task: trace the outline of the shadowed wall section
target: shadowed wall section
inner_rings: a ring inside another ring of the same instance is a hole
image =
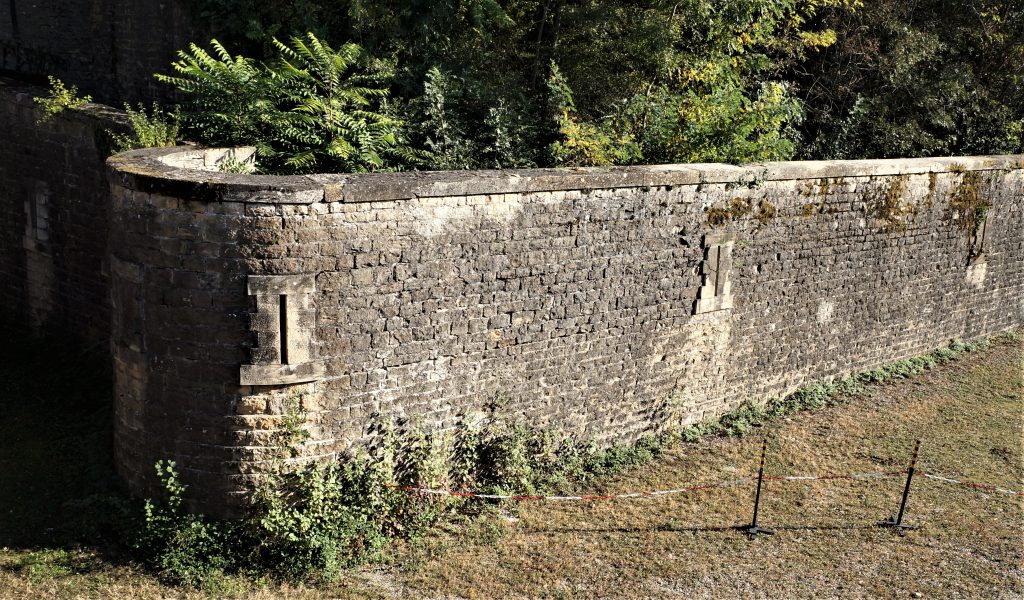
[[[167,87],[158,85],[152,74],[169,72],[178,50],[186,48],[190,42],[210,39],[202,30],[191,22],[189,0],[138,1],[134,0],[1,0],[0,5],[0,70],[42,84],[46,84],[46,76],[53,75],[79,87],[83,94],[91,94],[99,101],[120,105],[124,102],[167,100],[171,95]]]
[[[0,325],[55,333],[68,340],[101,347],[110,339],[107,243],[109,215],[109,190],[104,167],[110,144],[107,130],[123,131],[127,124],[124,115],[106,106],[90,104],[80,110],[64,111],[43,124],[36,121],[43,115],[32,99],[44,91],[0,77]]]

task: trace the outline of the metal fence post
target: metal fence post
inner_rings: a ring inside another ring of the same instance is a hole
[[[882,527],[893,528],[901,537],[905,535],[905,531],[916,527],[903,524],[903,520],[909,495],[911,485],[915,470],[919,452],[920,440],[916,440],[911,459],[907,472],[907,477],[900,505],[897,514],[889,519],[877,524]]]
[[[756,539],[758,534],[773,535],[775,532],[769,529],[763,528],[759,526],[759,509],[766,458],[767,444],[767,438],[763,439],[757,484],[752,522],[749,526],[742,526],[739,528],[749,535],[752,539]]]

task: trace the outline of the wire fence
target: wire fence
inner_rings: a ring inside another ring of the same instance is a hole
[[[526,501],[600,501],[655,497],[682,494],[714,488],[724,488],[756,483],[758,478],[754,476],[671,489],[599,495],[528,495],[492,494],[449,490],[410,486],[390,485],[389,487],[417,494],[493,500]],[[906,475],[905,469],[900,471],[886,472],[815,475],[765,475],[762,480],[808,481],[876,479]]]
[[[473,499],[521,502],[546,501],[560,502],[573,501],[613,501],[652,498],[691,493],[705,490],[753,484],[757,485],[752,525],[738,527],[755,538],[757,534],[772,534],[771,530],[758,527],[758,514],[761,486],[764,481],[785,481],[802,482],[848,480],[854,481],[906,477],[906,481],[898,512],[890,519],[877,525],[894,528],[902,537],[905,530],[914,528],[902,523],[913,479],[915,474],[933,481],[961,487],[980,493],[1024,497],[1024,491],[990,485],[916,469],[920,441],[916,442],[909,466],[905,469],[881,472],[797,475],[785,474],[764,474],[764,467],[767,450],[767,439],[762,443],[760,467],[757,475],[715,482],[709,482],[669,489],[608,494],[568,495],[499,494],[389,484],[388,487],[423,496],[443,496]]]

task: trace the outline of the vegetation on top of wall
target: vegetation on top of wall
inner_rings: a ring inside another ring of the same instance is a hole
[[[126,103],[124,107],[131,132],[122,133],[110,130],[106,130],[107,140],[111,147],[106,148],[107,152],[121,152],[134,149],[172,146],[178,144],[179,116],[177,110],[165,111],[155,102],[149,112],[141,103],[136,110]],[[91,96],[78,97],[78,86],[67,86],[58,78],[49,75],[50,88],[49,95],[32,99],[42,108],[42,115],[37,121],[37,125],[41,125],[64,111],[79,109],[93,101]]]
[[[854,9],[859,0],[748,0],[668,2],[507,0],[455,0],[443,2],[324,2],[320,0],[254,5],[240,0],[197,1],[196,10],[204,20],[222,25],[217,37],[251,57],[237,66],[261,70],[259,60],[275,60],[282,50],[274,39],[310,35],[343,49],[352,41],[388,66],[388,76],[373,85],[389,91],[387,106],[373,107],[379,115],[404,117],[394,130],[402,145],[425,152],[426,168],[478,168],[714,161],[784,160],[796,152],[802,108],[785,70],[835,41],[835,33],[819,25],[824,13]],[[419,167],[409,154],[389,162],[387,167]],[[251,131],[243,143],[259,145],[258,132]],[[240,98],[254,97],[247,88]]]
[[[387,170],[421,163],[421,155],[404,143],[404,124],[388,101],[389,92],[386,86],[392,68],[385,62],[371,60],[357,44],[347,43],[335,50],[311,33],[304,38],[292,38],[288,45],[275,39],[276,57],[266,63],[240,56],[232,56],[224,46],[212,40],[213,54],[193,44],[173,65],[178,76],[158,75],[159,79],[185,93],[191,102],[182,113],[182,129],[191,139],[212,145],[225,146],[256,145],[260,169],[269,173],[358,172]]]
[[[155,148],[173,146],[178,143],[180,126],[180,116],[176,110],[166,111],[155,102],[149,112],[141,103],[136,110],[126,103],[125,110],[131,129],[131,133],[122,133],[110,132],[115,152],[121,152],[142,148]]]
[[[416,538],[439,520],[485,508],[481,501],[409,492],[396,486],[408,486],[507,494],[565,493],[626,469],[649,462],[679,441],[694,442],[707,435],[742,436],[760,429],[785,416],[842,402],[870,391],[868,385],[912,376],[989,345],[985,340],[969,343],[953,340],[950,345],[918,357],[895,362],[868,372],[832,381],[810,383],[781,398],[759,405],[746,402],[716,420],[687,427],[677,427],[679,415],[667,415],[665,431],[643,437],[632,444],[618,444],[605,448],[547,430],[533,429],[500,414],[506,401],[497,397],[487,418],[463,422],[452,432],[428,432],[415,419],[398,425],[386,420],[377,422],[376,443],[363,454],[344,463],[290,467],[285,460],[296,458],[306,437],[305,420],[297,401],[290,402],[282,421],[273,469],[264,474],[254,490],[249,512],[240,520],[218,521],[184,511],[182,503],[188,488],[181,484],[175,463],[158,463],[157,469],[166,493],[162,502],[146,501],[144,520],[131,535],[133,547],[171,579],[198,586],[225,572],[240,572],[258,576],[269,573],[284,580],[334,579],[346,565],[382,558],[390,539]],[[1011,332],[995,338],[1019,339],[1019,333]]]
[[[333,45],[352,41],[394,66],[391,100],[411,125],[406,130],[409,146],[430,152],[428,168],[491,168],[562,165],[777,160],[792,158],[863,158],[1024,152],[1024,105],[1018,101],[1024,74],[1024,5],[990,0],[928,0],[920,2],[837,0],[657,0],[641,3],[618,0],[449,0],[442,2],[315,0],[254,5],[243,0],[195,0],[195,9],[204,21],[221,24],[218,37],[257,59],[277,53],[271,40],[311,32]]]
[[[554,166],[607,166],[617,164],[629,164],[642,156],[640,147],[629,131],[605,127],[587,122],[580,117],[573,98],[573,93],[564,76],[556,64],[552,61],[551,72],[548,82],[557,135],[548,148]]]
[[[59,78],[48,76],[50,86],[49,95],[44,97],[37,97],[33,100],[41,107],[42,114],[36,123],[44,123],[58,114],[66,110],[80,108],[92,102],[92,97],[87,95],[79,98],[77,86],[72,85],[68,88]]]
[[[1024,105],[1019,100],[1024,71],[1024,5],[990,0],[919,1],[801,0],[485,0],[405,1],[309,0],[255,5],[247,0],[194,0],[194,14],[217,27],[213,57],[193,45],[175,66],[178,77],[163,78],[186,92],[185,134],[201,144],[261,146],[260,167],[270,174],[422,168],[455,169],[691,162],[744,162],[764,160],[897,157],[1024,152]]]

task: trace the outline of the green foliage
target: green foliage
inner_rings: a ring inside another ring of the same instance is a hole
[[[855,14],[837,13],[829,16],[826,23],[837,32],[837,42],[800,70],[801,96],[808,110],[802,156],[817,158],[875,158],[1018,153],[1024,151],[1024,104],[1020,101],[1024,74],[1024,3],[987,0],[926,0],[910,3],[893,0],[871,1]]]
[[[423,84],[423,93],[410,101],[409,108],[417,124],[413,134],[418,143],[428,154],[429,168],[443,170],[478,168],[508,168],[534,166],[535,162],[531,156],[532,133],[526,118],[506,98],[465,79],[434,66],[426,71]]]
[[[347,43],[335,51],[312,34],[307,34],[307,40],[296,37],[289,46],[275,40],[279,56],[271,81],[281,82],[278,101],[279,112],[274,119],[279,144],[273,145],[269,161],[283,164],[286,170],[297,172],[333,171],[350,172],[381,170],[387,166],[389,157],[399,164],[415,164],[417,154],[400,144],[402,121],[383,113],[388,109],[382,103],[389,93],[384,87],[375,87],[374,81],[388,76],[383,66],[367,63],[361,71],[362,50],[357,44]]]
[[[199,584],[222,572],[232,561],[233,539],[232,526],[211,521],[202,516],[185,511],[182,505],[186,486],[181,483],[174,461],[161,461],[156,464],[156,470],[167,496],[162,504],[147,500],[144,509],[144,522],[131,540],[132,548],[149,560],[174,580],[193,585]]]
[[[820,23],[824,14],[846,11],[858,4],[855,0],[704,0],[633,2],[626,0],[447,0],[440,2],[385,0],[371,3],[349,0],[329,3],[314,0],[256,5],[238,0],[213,0],[196,4],[199,11],[225,26],[227,39],[257,53],[280,54],[280,48],[266,39],[310,31],[337,45],[353,39],[374,56],[386,57],[394,67],[392,108],[409,118],[408,145],[430,153],[425,162],[431,168],[482,168],[557,165],[576,166],[707,160],[742,161],[789,158],[795,151],[802,112],[788,71],[837,38]]]
[[[259,563],[280,578],[299,580],[312,576],[325,579],[334,579],[342,568],[375,555],[386,541],[378,514],[373,509],[373,498],[382,492],[371,484],[374,479],[363,464],[329,465],[316,465],[290,473],[275,472],[266,475],[253,496],[253,514],[241,524],[256,542],[252,552],[263,559]]]
[[[225,47],[215,40],[211,40],[213,55],[194,44],[190,44],[190,52],[179,51],[179,59],[172,66],[181,76],[156,75],[158,80],[172,85],[189,96],[189,107],[182,114],[184,128],[188,135],[206,143],[229,146],[258,145],[266,136],[276,109],[267,70],[255,60],[241,56],[232,57]]]
[[[182,114],[187,135],[205,144],[226,146],[255,145],[260,171],[283,174],[331,171],[342,172],[380,171],[420,163],[424,157],[404,144],[403,122],[392,115],[386,87],[379,85],[390,77],[387,64],[369,59],[358,45],[347,43],[335,50],[311,33],[304,38],[292,38],[290,45],[274,40],[277,57],[266,64],[241,56],[234,57],[216,40],[211,41],[213,55],[193,44],[172,66],[180,76],[156,76],[189,95],[192,102]]]
[[[425,148],[432,155],[432,166],[440,170],[468,169],[475,165],[476,146],[466,134],[465,126],[454,112],[451,105],[457,96],[465,92],[462,81],[434,67],[427,71],[424,83],[424,93],[418,100],[418,109],[421,116],[419,133]]]
[[[1024,339],[1024,329],[1010,329],[996,336],[995,340],[1000,343],[1005,343],[1017,341]]]
[[[219,172],[247,174],[254,172],[255,166],[254,164],[248,162],[244,162],[232,157],[228,157],[219,163],[218,168]]]
[[[406,145],[431,154],[409,164],[400,153],[384,160],[390,167],[421,165],[444,169],[711,161],[736,162],[806,158],[852,158],[1024,152],[1024,103],[1019,102],[1024,76],[1024,9],[1019,2],[976,0],[905,2],[883,0],[864,4],[858,0],[560,0],[335,1],[311,0],[255,4],[242,0],[195,0],[197,13],[224,26],[224,38],[254,56],[277,56],[281,51],[274,38],[309,33],[340,47],[352,39],[374,56],[386,57],[395,75],[370,88],[390,87],[387,110],[374,111],[385,118],[400,113],[415,125],[404,129]],[[227,107],[253,97],[242,92],[210,105]],[[328,147],[328,134],[320,133],[311,142],[315,154]],[[293,143],[305,145],[307,134],[294,136]],[[252,114],[225,107],[225,114]]]
[[[60,79],[49,75],[50,92],[48,96],[33,98],[40,107],[43,114],[37,121],[37,125],[43,123],[65,110],[81,108],[92,101],[92,97],[87,95],[79,98],[77,86],[66,87]]]
[[[116,152],[121,152],[141,148],[155,148],[173,146],[177,144],[180,125],[180,119],[177,111],[167,112],[160,108],[158,104],[154,103],[150,114],[141,103],[136,110],[126,103],[125,110],[132,130],[130,134],[111,133]]]
[[[557,137],[549,148],[553,164],[557,166],[607,166],[615,164],[626,164],[637,161],[641,156],[640,149],[629,133],[623,131],[617,132],[613,124],[597,124],[581,121],[574,102],[572,90],[556,64],[552,63],[550,77],[548,83],[554,121],[557,129]]]
[[[378,442],[368,453],[340,463],[289,466],[305,439],[302,414],[292,405],[283,417],[273,468],[262,475],[252,494],[248,512],[238,520],[218,521],[183,510],[185,488],[173,462],[158,462],[157,471],[167,495],[163,502],[146,501],[143,522],[131,535],[131,546],[170,579],[191,585],[208,586],[226,572],[265,574],[291,581],[336,578],[344,567],[382,556],[387,545],[393,538],[414,538],[463,503],[450,497],[411,493],[394,486],[431,487],[499,493],[525,494],[567,490],[576,485],[649,461],[677,438],[667,435],[646,437],[631,445],[615,445],[606,450],[552,433],[495,420],[483,431],[478,424],[463,423],[453,435],[429,432],[413,420],[398,427],[387,421],[379,422]]]
[[[647,55],[623,55],[632,79],[613,83],[618,96],[605,99],[589,115],[612,114],[618,131],[630,134],[641,150],[635,156],[644,162],[671,162],[783,160],[794,155],[802,109],[792,92],[792,86],[781,77],[784,67],[833,42],[834,33],[814,27],[813,19],[821,9],[842,10],[853,8],[855,2],[762,2],[757,0],[697,1],[657,4],[638,13],[610,2],[606,9],[622,20],[621,42]],[[570,81],[607,81],[607,74],[579,73],[575,64],[570,74]],[[657,23],[658,31],[647,30],[641,22]],[[603,69],[622,69],[622,64],[604,64]],[[647,36],[644,42],[636,38],[637,33]]]

